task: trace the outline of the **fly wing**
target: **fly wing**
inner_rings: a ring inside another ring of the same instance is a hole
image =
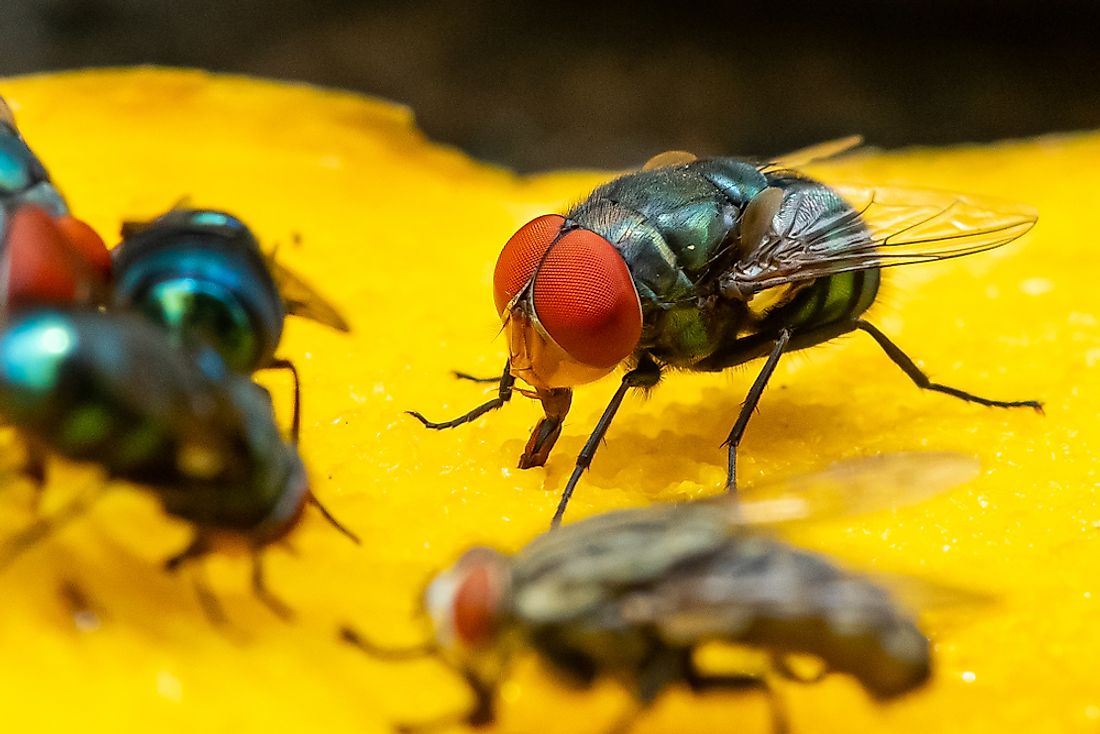
[[[775,157],[761,168],[765,171],[796,169],[812,163],[837,157],[858,147],[863,143],[863,136],[856,134],[815,144]],[[698,156],[688,151],[678,150],[669,150],[653,156],[643,165],[642,170],[646,171],[670,167],[680,167],[698,160]]]
[[[977,458],[948,452],[900,452],[851,459],[837,463],[819,472],[786,479],[752,488],[737,499],[723,497],[712,502],[725,508],[733,523],[744,526],[772,526],[807,519],[830,519],[896,508],[917,503],[974,479],[981,471]]]
[[[4,123],[16,130],[16,126],[13,114],[10,107],[4,98],[0,95],[0,123]]]
[[[877,631],[905,625],[915,615],[935,620],[940,631],[963,624],[997,601],[993,595],[909,576],[878,573],[865,574],[847,570],[822,555],[794,548],[774,539],[749,534],[699,563],[688,565],[647,588],[632,590],[617,600],[621,624],[655,627],[666,641],[675,644],[692,644],[705,640],[723,639],[734,643],[757,622],[773,622],[777,620],[837,620],[838,627],[845,624]],[[792,635],[784,641],[797,645]]]
[[[513,593],[520,616],[533,623],[558,623],[581,618],[600,618],[621,603],[625,593],[638,594],[683,573],[683,569],[741,542],[750,527],[772,527],[801,520],[846,516],[912,504],[974,478],[980,469],[976,459],[955,454],[930,452],[889,454],[843,461],[821,472],[747,490],[739,501],[727,498],[674,505],[658,505],[603,514],[558,529],[537,538],[513,558]]]
[[[837,157],[858,147],[863,143],[863,136],[856,134],[812,145],[775,157],[763,170],[797,169],[812,163]]]
[[[287,313],[309,319],[343,332],[350,332],[350,326],[337,309],[301,278],[277,262],[273,258],[269,258],[268,263],[273,278],[286,306]]]
[[[889,591],[863,576],[844,570],[821,555],[801,550],[762,535],[745,534],[730,541],[715,553],[686,564],[647,587],[631,589],[620,597],[616,611],[621,623],[634,626],[652,626],[668,643],[689,645],[708,640],[740,641],[756,623],[783,620],[822,620],[846,614],[849,621],[860,620],[862,626],[903,615]]]
[[[562,527],[539,537],[513,558],[512,587],[516,607],[520,617],[534,624],[560,623],[589,616],[616,602],[624,589],[645,587],[667,575],[672,568],[690,559],[705,556],[724,546],[736,530],[725,508],[712,503],[691,503],[678,505],[658,505],[603,514]]]
[[[1037,222],[1037,212],[1025,206],[971,196],[931,190],[822,185],[794,175],[774,181],[784,195],[781,204],[764,213],[768,222],[759,236],[741,243],[739,261],[719,279],[724,292],[746,293],[795,282],[802,282],[842,272],[936,261],[977,253],[1003,246],[1025,234]]]

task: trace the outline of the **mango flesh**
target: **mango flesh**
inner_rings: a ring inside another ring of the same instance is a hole
[[[292,538],[294,554],[276,547],[265,556],[269,586],[298,613],[295,623],[281,622],[249,594],[247,558],[220,555],[201,567],[231,621],[217,629],[201,614],[188,573],[169,577],[159,564],[187,541],[188,527],[164,517],[151,497],[128,489],[109,493],[85,516],[33,548],[0,575],[0,687],[5,729],[48,731],[389,731],[392,722],[433,719],[465,704],[463,686],[432,661],[397,664],[370,660],[337,640],[337,627],[348,622],[375,640],[397,645],[418,642],[424,631],[412,620],[424,581],[475,542],[515,550],[545,528],[580,447],[617,383],[614,376],[579,391],[560,443],[545,469],[513,468],[540,408],[519,396],[497,413],[454,431],[430,433],[401,411],[415,408],[436,419],[452,418],[491,396],[489,387],[455,381],[449,370],[499,375],[506,349],[492,305],[491,274],[498,250],[515,228],[538,214],[563,210],[612,172],[562,172],[521,178],[425,140],[406,108],[341,92],[187,71],[135,69],[71,73],[0,80],[22,130],[78,213],[112,241],[123,220],[149,218],[181,200],[237,213],[294,270],[346,312],[354,331],[347,337],[301,321],[290,323],[280,353],[297,363],[304,383],[303,450],[318,498],[364,539],[356,548],[312,512]],[[916,389],[865,335],[857,335],[784,359],[749,428],[740,456],[741,486],[817,469],[844,457],[903,450],[945,450],[980,456],[985,469],[978,481],[923,504],[877,515],[793,528],[787,538],[874,572],[909,575],[988,596],[983,604],[928,600],[924,625],[935,642],[936,675],[928,687],[887,706],[876,705],[850,680],[836,675],[816,685],[779,684],[793,732],[1068,732],[1100,729],[1097,555],[1100,551],[1095,380],[1100,344],[1093,213],[1100,207],[1100,134],[1082,134],[983,146],[867,153],[810,167],[823,180],[956,190],[1024,202],[1040,210],[1040,223],[1026,238],[988,254],[887,272],[883,294],[868,316],[941,382],[1001,399],[1042,399],[1047,412],[987,409]],[[628,505],[686,500],[716,493],[724,480],[724,440],[759,363],[718,375],[670,374],[649,400],[629,397],[577,493],[566,520]],[[573,693],[524,658],[502,686],[499,732],[604,732],[630,703],[613,684]],[[757,694],[695,696],[676,690],[639,719],[635,732],[768,731],[767,707]],[[31,520],[31,492],[12,476],[0,497],[5,535]],[[43,511],[56,510],[87,475],[62,466],[42,499]],[[263,377],[287,417],[289,384]]]

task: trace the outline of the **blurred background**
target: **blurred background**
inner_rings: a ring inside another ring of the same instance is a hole
[[[632,165],[663,149],[684,148],[703,154],[770,154],[856,132],[880,147],[989,140],[1100,126],[1100,3],[1089,0],[834,0],[828,3],[736,2],[708,5],[671,2],[596,3],[585,2],[527,3],[492,0],[409,0],[0,0],[0,75],[80,67],[147,63],[199,67],[349,88],[407,103],[428,135],[482,158],[523,170],[578,166],[618,167]]]

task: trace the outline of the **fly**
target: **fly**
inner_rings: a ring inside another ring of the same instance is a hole
[[[202,345],[215,349],[232,370],[246,375],[261,369],[285,369],[294,378],[294,405],[291,434],[297,439],[300,421],[300,391],[297,371],[291,360],[275,357],[287,314],[303,316],[346,333],[350,327],[338,311],[306,283],[262,251],[252,231],[235,216],[216,210],[177,208],[149,222],[125,224],[122,243],[112,251],[114,278],[112,301],[114,308],[138,311],[163,328],[178,346],[186,348]]]
[[[1,547],[0,565],[10,561],[58,527],[82,515],[113,481],[129,482],[155,494],[167,513],[189,522],[196,528],[191,543],[164,564],[170,572],[213,551],[239,549],[252,556],[252,587],[258,598],[283,617],[290,611],[266,589],[260,553],[267,546],[284,541],[312,503],[329,522],[355,542],[359,539],[335,520],[316,500],[295,444],[284,440],[276,426],[269,394],[246,377],[229,370],[216,353],[204,348],[193,353],[171,347],[165,334],[143,318],[130,314],[37,310],[14,316],[0,331],[0,417],[40,451],[98,465],[107,478],[50,517],[43,517]],[[211,618],[222,618],[211,594],[200,587],[200,599]]]
[[[639,712],[672,685],[683,684],[696,693],[714,689],[763,691],[770,697],[775,731],[787,731],[784,713],[768,683],[769,674],[805,682],[790,663],[793,657],[814,656],[828,673],[849,675],[879,702],[914,691],[928,680],[932,667],[930,643],[908,612],[898,606],[888,590],[866,577],[843,569],[826,557],[792,547],[761,531],[797,520],[885,509],[912,503],[973,479],[978,472],[977,460],[952,454],[915,453],[886,455],[846,461],[818,473],[764,487],[739,502],[729,498],[622,510],[591,517],[544,534],[510,557],[488,548],[473,548],[429,583],[422,599],[434,632],[430,642],[405,650],[383,648],[346,627],[343,637],[372,655],[395,660],[434,655],[470,683],[475,705],[460,714],[401,728],[405,732],[430,730],[458,724],[486,725],[494,722],[496,693],[514,656],[532,649],[562,681],[586,688],[602,677],[614,678],[631,693],[637,704],[613,731],[623,733]],[[714,642],[760,651],[772,658],[771,670],[730,673],[702,670],[694,656],[700,646]]]
[[[862,316],[877,297],[881,268],[955,258],[1001,247],[1026,233],[1038,220],[1033,210],[955,194],[916,190],[827,186],[791,169],[796,165],[834,154],[860,142],[851,138],[806,149],[771,164],[733,158],[702,159],[676,151],[655,157],[643,169],[602,185],[565,215],[542,215],[522,227],[505,245],[494,268],[494,299],[508,338],[509,355],[494,398],[452,421],[434,422],[411,411],[428,428],[445,429],[466,423],[509,402],[518,378],[533,388],[520,393],[539,399],[545,414],[534,428],[519,461],[520,469],[543,465],[560,434],[575,387],[602,378],[622,364],[628,370],[580,453],[551,523],[558,526],[576,485],[591,461],[628,391],[655,388],[668,368],[712,373],[766,357],[727,436],[727,492],[736,490],[736,453],[750,418],[782,355],[858,330],[867,333],[917,386],[986,406],[1042,408],[1039,400],[998,401],[931,381],[902,349]]]

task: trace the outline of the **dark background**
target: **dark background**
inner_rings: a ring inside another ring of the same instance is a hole
[[[1040,2],[1019,0],[841,0],[814,3],[750,2],[702,5],[679,2],[562,3],[432,0],[361,2],[329,0],[0,0],[0,75],[86,66],[150,63],[204,67],[356,89],[410,104],[427,134],[481,157],[525,170],[567,166],[626,166],[670,147],[705,153],[773,154],[856,131],[882,147],[986,140],[1100,126],[1100,3],[1084,0]]]

